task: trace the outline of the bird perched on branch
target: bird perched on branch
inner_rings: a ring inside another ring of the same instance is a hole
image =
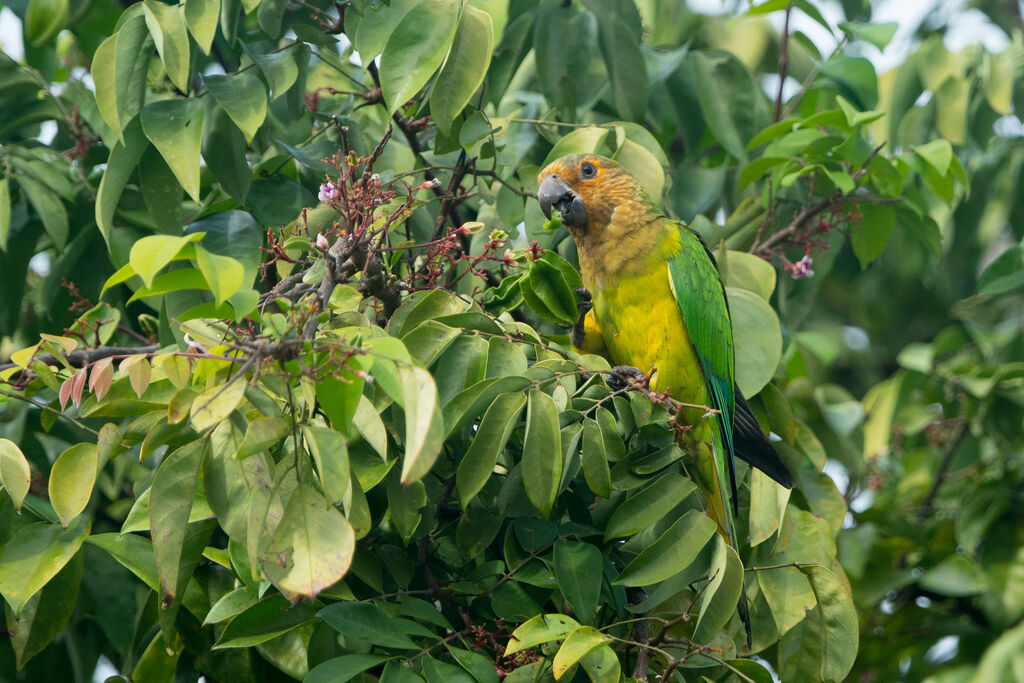
[[[681,445],[695,458],[695,474],[708,500],[708,513],[735,548],[736,482],[732,456],[738,456],[789,489],[793,478],[761,430],[736,384],[732,327],[724,286],[713,257],[697,234],[681,223],[667,218],[642,190],[638,180],[616,162],[598,155],[570,155],[552,162],[539,175],[538,201],[548,218],[555,209],[577,245],[582,278],[592,305],[586,305],[570,339],[580,351],[605,355],[615,364],[640,369],[657,368],[650,384],[681,402],[716,409],[681,408],[677,420],[692,427],[682,434]]]

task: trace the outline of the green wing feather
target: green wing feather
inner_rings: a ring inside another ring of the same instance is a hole
[[[719,476],[724,479],[727,470],[732,494],[732,505],[735,513],[737,501],[734,465],[733,429],[735,409],[735,362],[731,321],[724,286],[713,257],[698,235],[682,224],[674,223],[680,234],[681,246],[677,254],[669,254],[668,267],[675,298],[700,363],[707,384],[713,407],[722,412],[717,416],[724,445],[724,462],[716,463]]]

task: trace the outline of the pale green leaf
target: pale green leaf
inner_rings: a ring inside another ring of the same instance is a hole
[[[78,443],[62,452],[52,466],[48,483],[48,490],[50,501],[63,526],[67,528],[71,520],[84,510],[90,499],[96,479],[98,466],[98,454],[96,445],[89,443]]]

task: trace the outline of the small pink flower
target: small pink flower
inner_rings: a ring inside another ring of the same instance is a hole
[[[318,233],[316,239],[315,243],[317,247],[323,250],[327,250],[330,246],[326,237],[322,233]]]
[[[340,191],[331,182],[320,186],[318,196],[319,201],[324,202],[330,201],[339,197],[340,197]]]
[[[428,180],[423,183],[415,188],[413,190],[422,190],[429,189],[437,187],[441,184],[439,180],[435,178],[435,179]]]
[[[805,255],[804,257],[787,269],[794,280],[810,278],[814,276],[814,272],[812,268],[813,261],[809,255]]]
[[[354,375],[368,383],[372,383],[374,380],[373,376],[361,369],[357,369],[353,371]]]

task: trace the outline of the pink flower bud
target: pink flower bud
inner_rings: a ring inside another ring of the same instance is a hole
[[[318,196],[319,201],[324,202],[330,201],[339,197],[341,192],[331,183],[328,183],[320,186]]]
[[[327,250],[330,246],[326,237],[322,233],[318,233],[315,242],[317,247],[323,250]]]
[[[809,255],[805,255],[802,259],[792,265],[792,267],[788,269],[793,280],[812,278],[814,276],[814,272],[812,268],[813,261]]]

